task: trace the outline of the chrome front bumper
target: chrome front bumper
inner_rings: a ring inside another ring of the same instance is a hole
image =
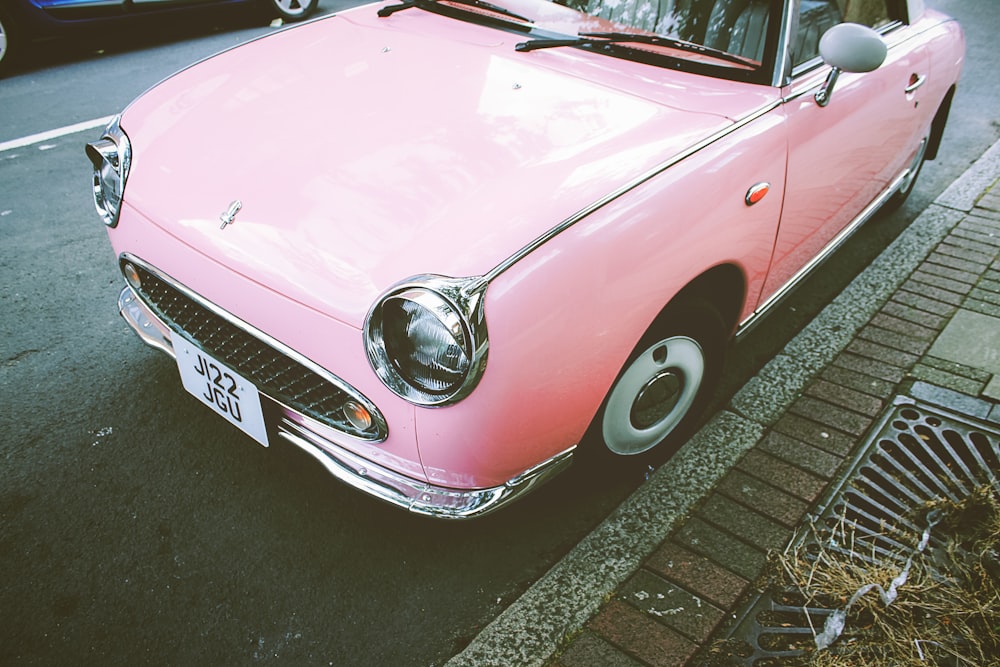
[[[496,487],[481,489],[456,489],[437,486],[411,478],[372,462],[325,438],[309,426],[311,420],[284,405],[277,404],[282,415],[273,426],[281,438],[307,452],[322,464],[333,476],[352,487],[384,501],[418,514],[447,519],[464,519],[482,516],[502,507],[517,499],[560,472],[570,464],[575,446]],[[144,342],[173,356],[170,328],[134,293],[131,287],[126,286],[119,296],[119,311],[125,320]]]

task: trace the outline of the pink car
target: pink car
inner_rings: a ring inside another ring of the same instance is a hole
[[[507,504],[585,453],[608,463],[646,461],[678,447],[696,424],[720,374],[727,340],[747,329],[879,207],[897,205],[910,193],[922,163],[937,153],[965,51],[960,26],[914,0],[533,0],[388,0],[290,28],[210,58],[164,81],[131,104],[87,150],[94,165],[94,196],[127,284],[120,297],[120,312],[144,341],[175,356],[184,388],[263,446],[283,439],[314,455],[337,479],[414,512],[453,519],[481,515]]]

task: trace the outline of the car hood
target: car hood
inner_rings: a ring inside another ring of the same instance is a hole
[[[126,203],[182,241],[233,270],[353,326],[360,326],[373,301],[390,285],[417,274],[482,275],[552,227],[723,128],[762,100],[740,93],[753,86],[688,75],[568,48],[519,53],[512,47],[525,36],[412,9],[378,19],[374,5],[285,30],[214,57],[172,77],[138,99],[123,114],[122,125],[133,147],[132,173],[125,189]],[[237,199],[243,204],[232,223],[221,228],[220,215]]]

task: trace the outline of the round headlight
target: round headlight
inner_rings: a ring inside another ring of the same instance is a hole
[[[410,283],[395,290],[382,299],[371,312],[366,333],[368,356],[373,368],[385,384],[398,395],[420,405],[440,405],[455,401],[467,394],[476,383],[485,357],[485,333],[478,307],[480,299],[453,298],[464,294],[461,290],[435,289],[430,286]]]
[[[122,200],[131,160],[131,149],[129,139],[121,129],[117,117],[109,126],[100,140],[87,144],[86,151],[93,166],[93,195],[96,208],[106,225],[113,227],[117,224]]]
[[[432,292],[412,290],[388,299],[382,305],[383,344],[389,361],[399,376],[418,390],[435,395],[445,395],[461,384],[469,368],[470,357],[461,318],[448,303]]]

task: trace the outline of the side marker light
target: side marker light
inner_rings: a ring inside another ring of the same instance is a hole
[[[762,200],[768,193],[770,188],[770,184],[765,182],[756,184],[749,189],[745,197],[745,202],[747,206],[751,206]]]

